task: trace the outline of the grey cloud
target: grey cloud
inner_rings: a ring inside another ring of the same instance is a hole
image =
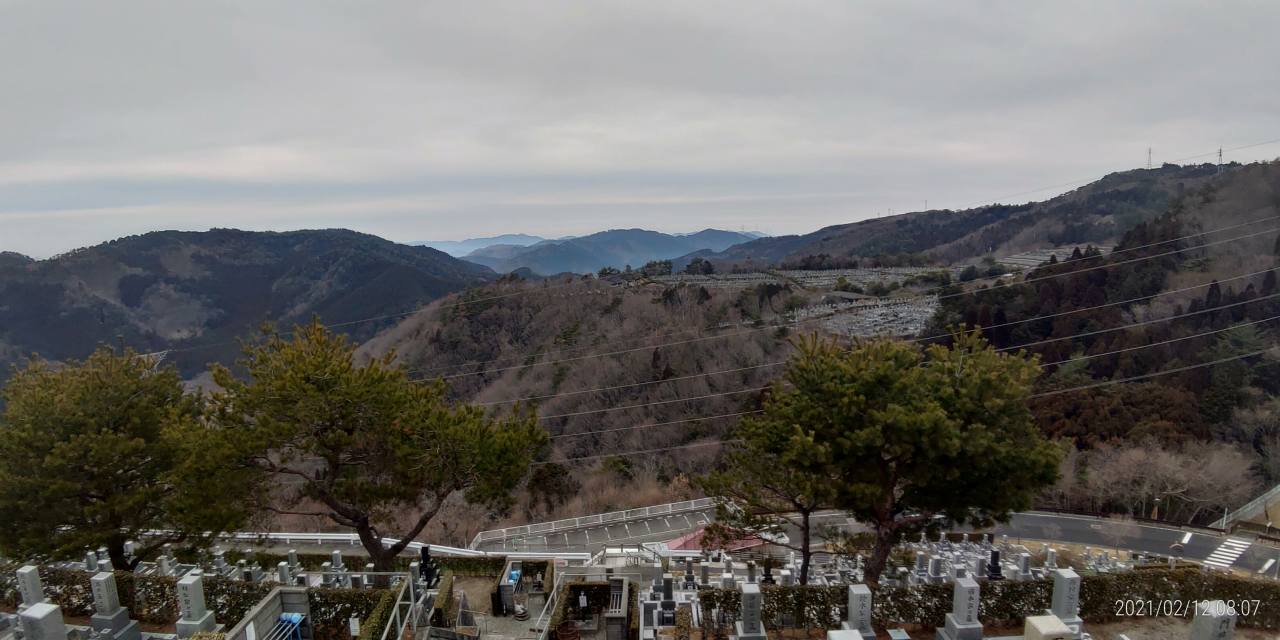
[[[923,205],[952,206],[1141,164],[1149,144],[1159,160],[1279,136],[1280,88],[1267,71],[1280,50],[1273,37],[1280,6],[1263,3],[1146,3],[688,2],[157,2],[74,3],[0,1],[0,213],[0,248],[43,255],[119,235],[159,228],[348,226],[404,240],[489,234],[499,228],[552,236],[641,223],[677,231],[712,225],[795,232]],[[1280,147],[1261,147],[1237,155],[1240,161],[1280,155]]]

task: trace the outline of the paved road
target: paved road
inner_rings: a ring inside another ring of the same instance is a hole
[[[1097,547],[1114,547],[1155,554],[1169,554],[1171,546],[1186,539],[1184,558],[1220,568],[1231,568],[1255,573],[1267,566],[1270,576],[1280,563],[1280,559],[1268,566],[1269,561],[1280,557],[1280,549],[1257,544],[1247,537],[1237,536],[1227,538],[1208,531],[1183,529],[1062,514],[1022,513],[1014,516],[1009,523],[996,526],[992,533],[1022,539],[1051,541]],[[705,524],[713,518],[713,511],[705,510],[605,526],[597,526],[545,535],[533,535],[482,544],[480,548],[487,551],[585,551],[594,553],[606,547],[647,542],[668,541]],[[822,514],[818,522],[855,531],[858,527],[841,514]]]
[[[1024,513],[1015,515],[1007,525],[996,526],[995,533],[1024,538],[1058,541],[1082,545],[1115,547],[1148,553],[1169,554],[1171,545],[1181,542],[1189,531],[1191,535],[1185,546],[1184,558],[1200,562],[1224,556],[1214,554],[1229,540],[1238,540],[1249,546],[1226,566],[1255,573],[1264,567],[1269,559],[1280,557],[1280,550],[1265,545],[1253,544],[1251,539],[1240,536],[1222,537],[1207,531],[1158,526],[1128,522],[1119,524],[1110,520],[1060,514]],[[1227,568],[1219,564],[1217,568]]]

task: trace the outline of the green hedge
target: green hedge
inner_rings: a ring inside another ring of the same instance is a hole
[[[165,624],[175,621],[179,616],[175,578],[160,576],[141,576],[133,573],[117,571],[115,575],[121,605],[130,610],[133,618],[146,623]]]
[[[681,606],[677,609],[675,617],[675,625],[674,636],[675,640],[691,640],[692,630],[692,614],[689,608]]]
[[[641,615],[638,600],[638,590],[633,584],[628,590],[628,640],[639,640],[639,626]]]
[[[1280,583],[1207,572],[1197,569],[1154,569],[1148,570],[1083,576],[1080,595],[1081,617],[1089,622],[1106,622],[1116,619],[1116,600],[1256,600],[1264,604],[1252,615],[1238,618],[1238,626],[1280,631],[1280,607],[1264,605],[1280,602]],[[762,618],[768,628],[776,629],[783,613],[795,616],[795,627],[836,628],[846,614],[847,588],[842,587],[764,585],[763,590]],[[883,627],[899,624],[917,624],[934,627],[941,626],[952,605],[953,586],[948,584],[876,589],[872,618],[876,625]],[[1018,624],[1027,616],[1036,614],[1050,607],[1052,580],[982,582],[980,617],[987,624]],[[740,592],[736,590],[710,589],[698,592],[704,620],[704,637],[718,637],[724,633],[712,618],[712,610],[717,608],[735,620],[739,616]]]
[[[456,613],[453,595],[454,587],[454,574],[450,569],[446,568],[440,577],[438,590],[434,602],[433,611],[431,617],[431,625],[446,628],[452,628],[456,621]]]
[[[396,605],[396,592],[391,590],[384,590],[374,606],[365,616],[361,617],[362,622],[358,640],[373,640],[382,637],[383,629],[392,616],[393,610]],[[344,636],[338,635],[320,637],[318,633],[315,640],[339,640]]]
[[[389,595],[394,607],[395,591],[384,589],[367,589],[363,590],[324,588],[312,588],[307,590],[312,623],[316,640],[346,640],[349,636],[349,618],[356,617],[362,621],[361,633],[371,625],[378,626],[381,634],[382,621],[372,619],[379,613],[379,608]]]

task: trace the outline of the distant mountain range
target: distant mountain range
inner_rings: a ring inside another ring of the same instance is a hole
[[[541,237],[523,234],[506,234],[490,237],[474,238],[458,241],[423,241],[410,243],[417,246],[424,246],[436,249],[455,257],[460,257],[481,249],[496,245],[528,246],[547,240]]]
[[[1162,213],[1176,198],[1218,175],[1216,165],[1167,165],[1157,168],[1112,173],[1097,181],[1048,200],[1015,205],[997,204],[962,210],[937,210],[909,213],[822,228],[809,234],[766,237],[700,256],[724,267],[732,265],[765,267],[802,261],[808,257],[826,256],[835,260],[865,257],[919,254],[931,261],[949,263],[989,254],[1008,255],[1038,248],[1084,243],[1112,244],[1132,226]]]
[[[526,269],[538,274],[548,275],[565,272],[584,273],[597,271],[605,267],[623,268],[628,265],[638,268],[648,261],[678,258],[699,251],[723,251],[739,244],[755,240],[758,235],[714,229],[706,229],[695,233],[676,235],[641,229],[615,229],[584,236],[557,240],[546,240],[530,245],[498,244],[474,251],[462,258],[504,273]]]
[[[185,375],[201,371],[209,361],[231,362],[239,351],[235,339],[252,333],[264,321],[285,327],[317,315],[330,324],[380,316],[392,317],[346,328],[355,340],[363,340],[395,322],[396,316],[449,293],[496,280],[499,272],[527,276],[595,272],[604,267],[639,267],[651,260],[671,259],[677,270],[694,256],[705,257],[724,270],[734,267],[758,268],[904,255],[932,263],[955,263],[1056,245],[1111,244],[1124,233],[1212,181],[1230,178],[1271,190],[1273,175],[1249,173],[1229,164],[1223,177],[1214,165],[1164,167],[1121,172],[1048,200],[1015,205],[993,205],[958,211],[926,211],[833,226],[803,235],[757,238],[753,234],[713,229],[682,235],[635,229],[615,229],[579,237],[544,240],[518,235],[461,241],[483,243],[506,238],[509,242],[487,245],[460,259],[426,246],[409,246],[342,229],[263,233],[221,229],[204,232],[158,232],[128,237],[43,260],[0,251],[0,369],[35,351],[51,359],[82,358],[100,343],[129,345],[145,351],[169,350]]]
[[[406,312],[448,293],[492,281],[497,275],[483,266],[455,259],[435,249],[398,244],[370,235],[343,230],[324,230],[266,233],[221,229],[204,232],[158,232],[128,237],[38,261],[13,253],[0,253],[0,368],[35,352],[54,360],[85,357],[99,343],[130,346],[145,352],[196,347],[171,354],[185,374],[197,372],[209,361],[231,362],[239,351],[234,339],[252,334],[263,321],[285,328],[317,316],[329,324]],[[367,338],[396,318],[347,327],[355,340]]]

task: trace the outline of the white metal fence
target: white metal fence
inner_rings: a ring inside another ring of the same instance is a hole
[[[237,532],[225,534],[222,538],[250,543],[261,544],[265,542],[287,545],[313,543],[318,546],[341,544],[356,546],[361,544],[358,535],[353,533],[292,532]],[[491,552],[470,548],[463,548],[429,544],[413,541],[406,546],[407,550],[416,552],[425,547],[430,549],[431,554],[458,557],[504,557],[508,558],[561,559],[574,563],[587,562],[592,554],[584,552],[523,552],[507,551]],[[399,541],[393,538],[382,538],[383,545],[391,546]]]
[[[480,532],[474,537],[469,546],[473,550],[478,550],[481,544],[491,541],[525,537],[531,535],[541,535],[604,525],[619,524],[655,517],[701,510],[714,507],[714,498],[701,498],[692,500],[600,514],[591,515]]]
[[[1277,485],[1234,511],[1228,513],[1216,524],[1217,528],[1227,529],[1232,522],[1242,519],[1251,517],[1256,513],[1263,512],[1265,506],[1273,501],[1280,500],[1280,485]]]

